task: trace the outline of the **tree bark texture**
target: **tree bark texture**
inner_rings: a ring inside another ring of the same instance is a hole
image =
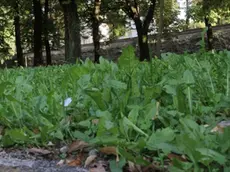
[[[148,10],[147,14],[142,22],[141,17],[139,11],[139,5],[137,1],[135,0],[132,2],[129,0],[125,0],[126,6],[125,4],[124,10],[129,17],[134,21],[136,27],[138,38],[138,42],[140,54],[139,53],[140,59],[140,61],[144,61],[145,60],[150,61],[150,56],[148,42],[148,30],[151,22],[153,18],[154,12],[155,10],[156,0],[151,0],[151,3],[148,9]]]
[[[25,66],[25,61],[23,56],[23,52],[21,42],[21,37],[20,18],[19,7],[19,3],[17,0],[15,3],[15,15],[14,19],[15,31],[15,39],[16,49],[17,57],[18,65],[21,66]]]
[[[213,50],[213,32],[211,24],[210,25],[208,17],[205,17],[205,25],[207,28],[207,45],[206,49],[209,51]]]
[[[66,1],[64,0],[59,0],[60,3],[63,9],[64,14],[65,32],[65,58],[66,62],[72,63],[76,63],[77,58],[81,58],[81,46],[80,27],[80,22],[77,10],[77,5],[75,1],[75,0]]]
[[[160,58],[161,54],[162,43],[161,43],[163,28],[164,12],[164,0],[160,0],[160,17],[158,29],[157,40],[157,57]]]
[[[94,0],[94,4],[93,13],[92,18],[93,16],[92,24],[93,36],[94,52],[94,61],[97,63],[99,63],[100,53],[100,37],[99,30],[100,22],[100,18],[99,20],[100,14],[101,0]]]
[[[33,0],[34,18],[35,16],[34,27],[34,66],[38,66],[43,64],[42,51],[42,19],[42,15],[41,4],[40,0]]]
[[[186,0],[186,26],[188,30],[190,17],[189,4],[189,0]]]
[[[48,20],[49,6],[49,0],[45,0],[45,8],[44,23],[44,27],[45,25],[44,30],[45,45],[46,51],[46,61],[47,65],[51,65],[52,63],[51,53],[49,41],[49,28],[48,30],[49,26]]]

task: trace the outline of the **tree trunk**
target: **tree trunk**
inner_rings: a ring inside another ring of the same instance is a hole
[[[67,3],[65,0],[59,0],[60,3],[63,9],[64,14],[65,32],[65,60],[70,63],[76,63],[76,59],[79,58],[81,58],[81,46],[80,27],[80,22],[77,10],[77,5],[75,1],[76,0],[72,0]]]
[[[148,42],[148,36],[146,35],[141,35],[143,36],[138,36],[138,40],[140,55],[140,61],[144,61],[145,60],[150,61],[150,56]]]
[[[23,57],[23,52],[21,44],[21,36],[20,25],[20,21],[19,6],[18,6],[19,4],[18,3],[20,2],[16,1],[15,4],[15,15],[14,19],[15,31],[15,39],[16,49],[17,57],[18,65],[21,66],[25,66],[25,61]]]
[[[213,50],[213,32],[211,24],[210,25],[208,17],[205,17],[205,25],[207,28],[207,48],[205,48],[209,51]]]
[[[49,0],[45,0],[45,8],[44,23],[44,27],[45,25],[44,32],[45,43],[46,53],[46,61],[47,65],[51,65],[52,64],[51,53],[49,41],[49,31],[48,27],[49,27],[48,21],[49,5]]]
[[[94,61],[97,63],[99,63],[100,53],[100,40],[99,29],[100,21],[99,16],[100,18],[100,12],[101,0],[94,0],[93,18],[92,23],[93,36],[94,50]]]
[[[139,24],[136,24],[137,33],[138,37],[138,41],[140,56],[140,61],[144,61],[145,60],[150,61],[149,47],[148,44],[148,36],[146,32],[144,32],[143,27],[142,29],[141,25],[137,26]]]
[[[140,61],[144,61],[145,60],[150,61],[149,47],[148,44],[148,34],[149,26],[153,18],[153,16],[155,9],[156,0],[151,0],[151,3],[148,9],[147,15],[146,16],[142,22],[139,11],[139,5],[137,1],[135,0],[134,1],[134,5],[131,5],[130,1],[128,0],[125,1],[126,4],[124,10],[128,16],[134,20],[138,36],[138,42],[140,54]]]
[[[157,41],[157,57],[160,58],[161,54],[161,45],[162,47],[161,41],[162,37],[163,25],[164,15],[163,17],[164,9],[164,0],[160,0],[160,17],[158,30]]]
[[[186,0],[186,27],[188,30],[189,24],[190,15],[189,8],[189,0]]]
[[[38,66],[43,64],[42,51],[42,15],[41,4],[40,0],[33,0],[34,14],[35,19],[34,24],[34,66]]]

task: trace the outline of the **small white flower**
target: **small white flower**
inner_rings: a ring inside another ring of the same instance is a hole
[[[72,98],[67,98],[66,100],[65,98],[64,105],[65,107],[70,106],[68,105],[72,102]]]

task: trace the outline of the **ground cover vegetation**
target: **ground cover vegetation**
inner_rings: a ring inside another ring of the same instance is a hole
[[[226,128],[223,133],[211,132],[218,122],[229,118],[229,103],[230,51],[223,51],[216,53],[201,51],[195,54],[186,54],[182,55],[170,54],[163,55],[161,60],[155,59],[150,62],[139,62],[134,53],[134,48],[130,46],[125,48],[117,64],[100,57],[100,64],[95,64],[91,61],[87,60],[81,64],[58,66],[1,70],[0,85],[0,125],[5,128],[1,135],[0,144],[4,147],[16,145],[30,145],[47,146],[48,141],[72,140],[77,139],[87,142],[95,147],[114,146],[120,158],[120,167],[129,161],[146,166],[152,163],[159,163],[159,168],[164,169],[167,164],[169,171],[200,171],[201,169],[211,171],[228,171],[230,166],[230,142],[229,138],[230,128]],[[168,158],[171,153],[180,157]],[[114,163],[111,158],[111,165]],[[113,170],[119,167],[115,166]]]
[[[112,156],[107,156],[111,171],[132,171],[220,171],[230,171],[230,129],[229,125],[230,101],[230,54],[229,50],[215,51],[212,26],[229,23],[229,10],[230,4],[228,0],[217,1],[211,0],[186,0],[185,19],[179,19],[180,8],[177,0],[116,0],[112,2],[107,0],[91,0],[87,1],[77,0],[3,0],[0,9],[0,142],[0,148],[29,148],[33,147],[33,151],[47,154],[36,147],[47,148],[51,145],[67,145],[73,143],[72,150],[88,147]],[[206,27],[202,33],[201,47],[199,52],[179,54],[170,53],[162,54],[162,36],[175,31],[182,31],[201,24]],[[101,41],[106,36],[105,45],[125,35],[132,26],[137,31],[136,48],[130,45],[122,50],[122,55],[113,62],[101,56]],[[82,56],[81,40],[92,36],[94,52],[94,60]],[[65,51],[65,66],[51,65],[54,61],[51,51],[60,51],[62,47]],[[104,24],[110,28],[107,35],[102,35],[100,27]],[[156,43],[156,52],[151,52],[149,45],[150,41]],[[62,149],[60,157],[64,159],[66,151]],[[32,52],[32,59],[27,59],[26,54]],[[154,33],[156,38],[149,40],[149,35]],[[90,163],[87,157],[86,162]]]

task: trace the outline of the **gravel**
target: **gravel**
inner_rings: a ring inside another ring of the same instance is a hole
[[[38,159],[33,156],[24,153],[19,151],[7,153],[5,151],[1,151],[0,154],[0,172],[88,172],[88,170],[83,168],[66,166],[57,166],[57,162],[59,161],[51,160],[47,160],[40,158],[38,158]]]

